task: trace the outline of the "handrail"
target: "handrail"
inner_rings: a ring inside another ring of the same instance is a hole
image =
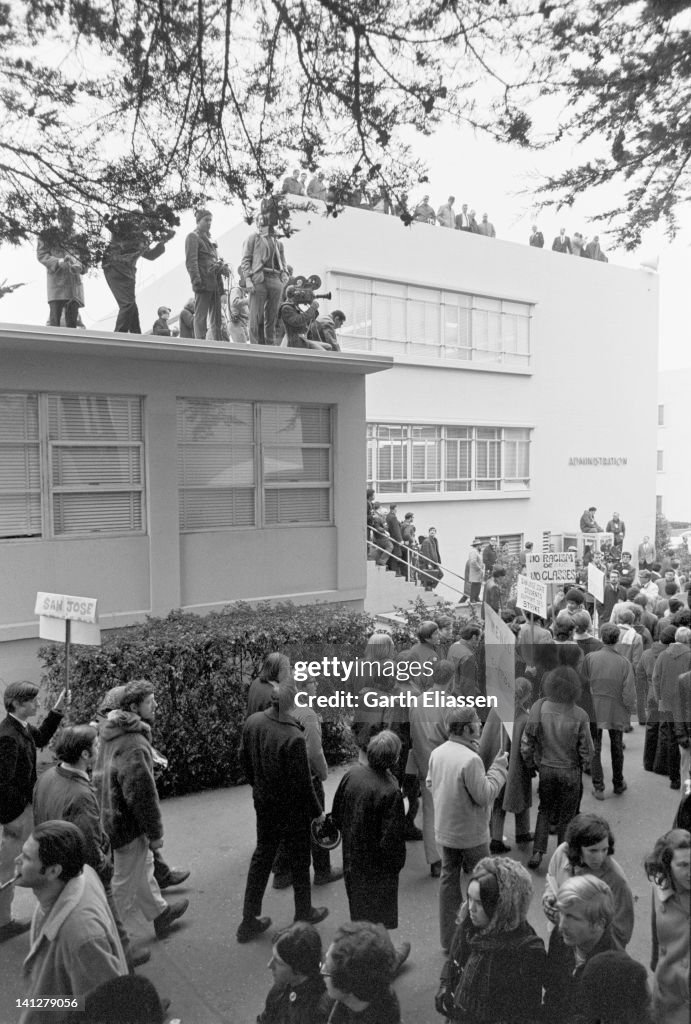
[[[399,562],[407,568],[409,567],[409,563],[407,559],[403,559],[381,547],[372,541],[368,541],[369,545],[377,550],[388,554],[388,558]],[[415,566],[414,570],[417,574],[439,582],[435,576],[423,569]],[[460,590],[450,584],[444,584],[454,592],[466,596],[464,590]],[[426,559],[426,561],[432,562],[443,570],[441,564],[432,559]]]

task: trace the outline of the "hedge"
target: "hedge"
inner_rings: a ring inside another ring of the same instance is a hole
[[[177,611],[164,618],[150,618],[143,624],[106,632],[102,647],[73,646],[70,668],[72,700],[65,719],[72,724],[90,721],[107,689],[135,678],[148,678],[154,683],[157,703],[153,742],[169,759],[169,767],[159,781],[161,795],[176,795],[245,782],[237,754],[245,713],[247,689],[269,651],[283,651],[294,660],[336,656],[345,660],[360,656],[375,624],[370,616],[333,605],[250,604],[240,603],[203,617]],[[351,758],[356,753],[350,734],[338,711],[324,713],[323,741],[326,758],[332,765]],[[43,645],[38,653],[44,664],[43,676],[53,697],[62,686],[64,677],[64,645]],[[328,693],[328,683],[319,686]]]

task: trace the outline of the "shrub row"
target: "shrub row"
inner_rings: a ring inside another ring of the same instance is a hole
[[[360,656],[374,625],[370,616],[333,605],[250,604],[240,603],[203,617],[175,611],[164,618],[151,618],[142,624],[107,632],[102,647],[73,646],[70,667],[72,701],[66,717],[70,723],[86,722],[93,716],[106,690],[135,678],[149,678],[155,685],[157,708],[153,742],[169,758],[169,767],[160,780],[161,795],[179,795],[209,788],[238,784],[244,781],[237,752],[245,714],[247,689],[269,651],[281,651],[289,655],[292,662],[332,656],[348,659]],[[323,739],[327,761],[332,764],[351,758],[355,749],[342,716],[336,711],[324,714]],[[64,680],[64,645],[44,645],[39,652],[51,695],[57,694]]]

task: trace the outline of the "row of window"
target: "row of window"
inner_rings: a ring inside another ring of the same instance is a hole
[[[143,402],[137,397],[30,394],[0,394],[0,538],[97,534],[138,534],[146,530]],[[179,399],[177,408],[178,482],[181,531],[332,522],[332,412],[330,407],[188,399]]]
[[[483,363],[499,363],[504,365],[529,367],[531,354],[531,322],[532,308],[530,304],[446,290],[428,288],[334,273],[329,280],[335,305],[345,313],[346,321],[339,335],[344,349],[367,349],[386,354],[421,355]]]
[[[412,424],[369,424],[367,434],[367,474],[372,486],[380,493],[422,493],[527,490],[530,484],[530,430],[523,428],[418,425]]]
[[[0,538],[146,532],[143,403],[139,397],[0,393]],[[181,532],[284,525],[333,523],[333,412],[326,406],[196,399],[177,400],[177,472]],[[524,490],[530,486],[530,430],[498,427],[369,424],[367,430],[367,476],[379,493],[423,493]]]

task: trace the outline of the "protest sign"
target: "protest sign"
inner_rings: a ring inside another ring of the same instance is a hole
[[[517,579],[517,607],[526,612],[546,618],[547,612],[547,585],[539,580],[520,575]]]
[[[496,709],[510,739],[511,738],[515,713],[515,637],[511,630],[501,618],[489,605],[485,604],[485,635],[486,689],[487,697],[496,697]]]

